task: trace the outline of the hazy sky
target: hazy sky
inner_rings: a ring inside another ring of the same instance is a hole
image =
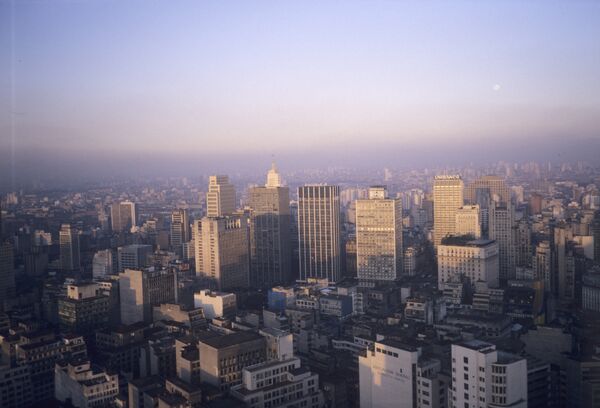
[[[499,143],[514,142],[514,147],[569,146],[580,148],[600,139],[600,1],[349,1],[256,1],[0,0],[0,35],[1,145],[4,154],[11,148],[11,124],[14,124],[16,156],[25,151],[108,153],[117,149],[124,154],[163,152],[196,154],[260,152],[270,154],[322,150],[331,146],[355,149],[382,147],[423,152],[476,142],[477,148],[492,152]]]

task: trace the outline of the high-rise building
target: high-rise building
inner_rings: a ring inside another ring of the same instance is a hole
[[[230,215],[234,213],[236,209],[236,198],[235,187],[230,183],[227,175],[214,175],[209,177],[209,182],[208,191],[206,195],[206,200],[207,210],[206,215],[209,217],[217,217]]]
[[[170,239],[170,245],[172,250],[181,257],[183,254],[183,244],[190,240],[190,227],[187,209],[174,209],[171,214]]]
[[[494,201],[490,202],[489,217],[489,238],[494,240],[498,243],[499,273],[500,282],[503,284],[510,279],[514,279],[516,271],[515,267],[516,249],[515,241],[516,229],[514,209],[511,203],[502,203]]]
[[[175,300],[175,275],[172,269],[165,269],[161,270],[152,268],[138,270],[127,269],[119,274],[119,287],[121,307],[121,322],[124,324],[132,324],[138,322],[151,322],[152,318],[152,308],[163,303],[173,303]]]
[[[358,279],[362,281],[395,281],[401,277],[403,271],[402,214],[401,202],[397,199],[388,199],[386,187],[377,186],[369,189],[369,200],[356,200],[356,254]]]
[[[339,186],[314,185],[299,187],[298,192],[299,201],[298,208],[299,265],[300,280],[305,281],[311,278],[326,279],[330,282],[338,282],[341,278],[341,250]]]
[[[68,333],[89,334],[95,330],[101,328],[109,323],[110,301],[109,296],[104,295],[98,283],[82,283],[68,285],[67,290],[67,295],[59,299],[58,304],[58,318],[61,329]]]
[[[290,214],[289,201],[289,188],[281,186],[280,177],[274,165],[268,173],[266,187],[253,187],[249,189],[250,225],[250,254],[251,258],[250,283],[251,287],[271,287],[275,285],[288,283],[292,279],[291,270]]]
[[[61,268],[66,271],[78,270],[80,266],[80,255],[79,234],[77,230],[69,224],[63,224],[59,233],[60,253]]]
[[[76,407],[85,408],[89,408],[105,406],[109,406],[113,404],[119,392],[119,381],[117,373],[109,373],[92,366],[89,360],[85,359],[72,359],[68,361],[60,361],[56,363],[55,372],[55,399],[63,403],[69,403]]]
[[[12,244],[8,241],[0,243],[0,299],[9,299],[14,293],[15,288],[14,269],[14,253]],[[3,309],[3,302],[0,300],[0,309]]]
[[[499,283],[498,272],[499,268],[498,259],[498,246],[495,241],[482,239],[476,240],[472,240],[468,237],[451,237],[445,238],[439,246],[437,251],[438,271],[438,289],[444,290],[444,284],[459,278],[466,278],[470,281],[471,285],[481,281],[487,283],[489,287],[498,287]]]
[[[149,266],[149,257],[152,253],[152,246],[143,244],[133,244],[120,247],[118,249],[118,271],[121,272],[126,269],[140,269]]]
[[[433,185],[434,213],[434,245],[437,247],[445,236],[455,235],[456,219],[456,213],[458,209],[463,206],[463,192],[464,184],[459,175],[441,175],[435,177]]]
[[[133,202],[129,201],[124,201],[119,203],[115,203],[111,205],[111,224],[113,232],[117,232],[128,231],[133,227],[137,225],[137,204]]]
[[[496,350],[496,345],[478,340],[471,340],[458,344],[452,344],[452,389],[451,394],[454,407],[477,408],[482,407],[503,407],[526,408],[528,393],[527,363],[526,359],[507,353]]]
[[[373,349],[367,351],[365,356],[359,356],[360,408],[439,408],[449,406],[447,400],[448,378],[441,373],[441,361],[422,357],[420,348],[393,340],[384,339],[374,343]]]
[[[248,222],[246,216],[234,215],[236,216],[219,217],[215,218],[205,217],[194,222],[196,251],[195,250],[196,275],[209,281],[212,286],[219,290],[248,287],[249,281],[249,241]]]
[[[535,254],[532,261],[534,279],[544,281],[544,290],[547,292],[554,292],[556,286],[553,271],[553,258],[550,243],[547,241],[541,241],[536,247]]]
[[[458,235],[471,235],[476,239],[481,238],[481,226],[480,207],[477,205],[468,205],[462,206],[457,209],[455,221],[456,219],[455,234]]]

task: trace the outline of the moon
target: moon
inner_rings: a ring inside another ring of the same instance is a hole
[[[501,85],[499,84],[494,84],[492,88],[495,91],[499,91],[501,89]]]

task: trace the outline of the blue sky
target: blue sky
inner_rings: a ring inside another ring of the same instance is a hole
[[[10,146],[10,121],[15,120],[14,147],[18,150],[35,149],[66,152],[123,152],[216,153],[312,151],[340,146],[442,149],[450,145],[475,143],[493,148],[499,141],[532,145],[568,138],[582,143],[600,136],[600,2],[594,1],[418,1],[120,1],[0,0],[0,70],[2,150]]]

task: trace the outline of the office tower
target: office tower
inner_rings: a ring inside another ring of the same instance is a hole
[[[92,266],[93,278],[95,279],[104,277],[108,275],[116,274],[118,271],[118,259],[116,255],[114,250],[110,249],[104,249],[96,252],[93,257]]]
[[[593,258],[595,262],[600,263],[600,211],[596,211],[592,220],[590,224],[590,233],[593,237]]]
[[[482,407],[503,407],[526,408],[528,394],[527,362],[524,358],[497,350],[495,345],[477,340],[470,340],[461,343],[452,345],[452,389],[451,394],[454,407],[477,408]]]
[[[503,285],[508,279],[514,279],[515,275],[515,259],[516,255],[515,236],[516,230],[514,209],[511,203],[501,203],[492,201],[490,205],[489,214],[489,238],[498,242],[499,274],[500,281]]]
[[[482,239],[476,240],[472,240],[468,237],[451,237],[445,238],[439,246],[437,251],[438,271],[438,289],[444,290],[444,284],[453,280],[464,277],[468,279],[472,285],[480,281],[486,282],[489,287],[498,287],[499,283],[499,276],[498,246],[495,241]]]
[[[129,231],[133,227],[137,225],[137,204],[133,202],[129,201],[124,201],[119,203],[115,203],[111,205],[111,224],[113,232],[118,232]]]
[[[119,377],[117,373],[110,373],[95,366],[92,366],[88,359],[71,359],[67,361],[60,361],[56,363],[55,372],[55,399],[63,403],[68,403],[75,407],[86,408],[109,406],[113,404],[119,392]]]
[[[230,334],[207,336],[199,340],[200,361],[200,375],[201,381],[216,387],[222,392],[242,383],[242,370],[247,367],[264,362],[266,358],[266,343],[264,337],[251,331],[241,331]]]
[[[456,217],[456,213],[458,208],[463,206],[463,191],[464,185],[462,179],[457,175],[452,176],[443,175],[434,177],[433,190],[434,212],[434,246],[438,246],[445,236],[455,235]]]
[[[195,257],[196,267],[196,275],[207,280],[211,285],[219,290],[225,290],[248,287],[249,281],[249,261],[248,222],[246,216],[235,216],[213,218],[205,217],[194,222],[196,247]]]
[[[515,245],[516,249],[515,256],[515,267],[530,267],[532,262],[531,232],[531,225],[527,218],[525,216],[516,222],[515,239]]]
[[[280,361],[269,361],[245,368],[242,372],[242,383],[231,388],[230,392],[232,397],[241,401],[247,406],[258,408],[314,407],[324,406],[324,394],[318,387],[319,375],[301,367],[300,358],[290,358]]]
[[[291,270],[290,214],[289,201],[289,189],[280,185],[281,181],[274,164],[268,174],[266,186],[250,188],[248,205],[251,209],[250,216],[250,254],[251,258],[250,281],[251,287],[259,288],[288,283],[292,279]]]
[[[65,271],[69,271],[78,270],[80,266],[80,255],[79,234],[77,230],[69,224],[62,224],[59,234],[61,268]]]
[[[15,286],[14,269],[14,253],[12,244],[8,241],[0,243],[0,299],[8,299],[14,295]],[[3,309],[3,302],[0,300],[0,310]]]
[[[175,275],[171,269],[165,269],[161,270],[153,268],[139,270],[127,269],[119,274],[119,287],[121,307],[121,322],[126,325],[138,322],[151,322],[152,318],[152,308],[163,303],[173,303],[175,300]]]
[[[299,265],[300,281],[306,281],[311,278],[324,279],[333,284],[341,279],[341,253],[339,186],[316,185],[299,187],[298,192],[299,201],[298,208]]]
[[[384,339],[374,343],[373,349],[368,349],[365,356],[359,356],[360,408],[438,408],[448,406],[447,396],[448,382],[441,372],[441,364],[439,360],[424,358],[421,354],[421,349],[416,347],[393,340]]]
[[[135,244],[122,246],[117,249],[118,256],[118,271],[121,272],[126,269],[140,269],[149,266],[149,258],[153,251],[151,245]]]
[[[61,330],[68,333],[89,334],[109,323],[110,301],[109,296],[104,295],[98,283],[82,283],[80,284],[72,284],[67,286],[67,295],[60,298],[58,302],[58,317]]]
[[[33,406],[32,385],[30,375],[30,369],[26,366],[1,364],[0,367],[0,396],[0,407],[25,408]]]
[[[171,214],[170,239],[170,247],[175,253],[181,257],[183,256],[183,245],[190,240],[190,229],[187,209],[174,209]]]
[[[230,184],[228,176],[224,175],[215,175],[209,177],[209,182],[208,191],[206,195],[207,212],[206,213],[207,217],[219,217],[233,214],[236,209],[236,195],[234,186]]]
[[[468,205],[462,206],[457,209],[455,220],[456,220],[455,233],[457,235],[470,235],[476,239],[481,238],[481,228],[480,207],[477,205]]]
[[[401,202],[397,199],[388,199],[386,188],[378,186],[369,188],[369,200],[356,200],[356,246],[357,276],[359,280],[367,282],[382,281],[396,281],[401,277],[403,270],[402,221],[402,211]]]
[[[464,198],[466,203],[471,204],[477,204],[477,190],[482,190],[489,191],[490,200],[498,202],[507,203],[511,201],[510,189],[506,184],[503,178],[495,175],[487,175],[471,182],[465,188]]]
[[[544,281],[544,291],[554,293],[556,285],[554,283],[552,253],[549,241],[542,241],[536,246],[536,250],[533,259],[533,269],[534,279]]]
[[[293,279],[298,279],[299,275],[299,245],[298,222],[298,201],[290,201],[290,236],[291,258],[291,269],[292,271],[291,275]]]

